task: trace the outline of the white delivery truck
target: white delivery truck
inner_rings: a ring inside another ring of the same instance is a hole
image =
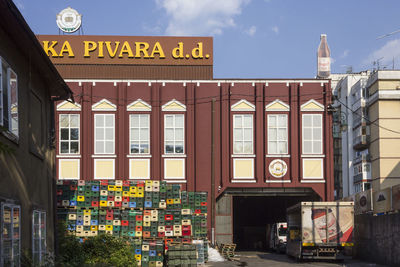
[[[344,259],[349,258],[353,244],[354,212],[354,202],[302,202],[287,209],[288,236],[286,253],[289,255],[299,259]]]
[[[269,244],[269,248],[274,251],[281,253],[282,253],[286,251],[287,231],[287,223],[285,222],[281,222],[277,223],[271,224],[267,226],[267,244]]]

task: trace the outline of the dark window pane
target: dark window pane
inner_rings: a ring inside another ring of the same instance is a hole
[[[135,144],[131,144],[131,153],[139,153],[139,146],[136,142]]]
[[[143,153],[149,153],[149,148],[148,144],[141,144],[140,148],[140,152]]]
[[[175,153],[183,153],[183,146],[177,145],[176,145],[175,149]]]
[[[79,142],[71,142],[71,149],[70,153],[78,153],[79,151]]]
[[[61,153],[69,153],[69,143],[67,142],[61,142]]]
[[[79,129],[75,128],[72,128],[70,133],[71,133],[71,140],[79,140]]]
[[[166,153],[174,153],[174,149],[173,145],[166,145],[165,149],[166,151]]]
[[[69,129],[61,129],[61,140],[69,140]]]

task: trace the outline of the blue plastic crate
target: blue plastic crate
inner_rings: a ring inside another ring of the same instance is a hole
[[[135,254],[137,255],[141,255],[141,251],[142,253],[141,249],[135,249]]]
[[[144,207],[149,208],[153,207],[152,206],[152,201],[145,201],[144,203]]]
[[[96,192],[99,191],[99,186],[97,185],[94,186],[93,185],[91,190]]]
[[[77,220],[76,223],[76,225],[83,225],[83,220]]]
[[[91,225],[98,225],[98,220],[91,220]]]
[[[77,206],[77,201],[73,200],[70,201],[70,206]]]
[[[155,250],[149,250],[149,256],[156,256],[157,254]]]
[[[136,208],[136,202],[129,202],[129,207],[132,208]]]

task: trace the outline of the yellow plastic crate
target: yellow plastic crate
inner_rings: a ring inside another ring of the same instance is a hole
[[[106,231],[112,231],[113,229],[113,225],[106,225]]]
[[[100,203],[100,207],[107,207],[107,201],[103,200],[101,200]]]
[[[78,196],[77,199],[77,201],[81,202],[85,201],[85,197],[83,196]]]
[[[115,186],[113,185],[108,185],[108,191],[115,191]]]

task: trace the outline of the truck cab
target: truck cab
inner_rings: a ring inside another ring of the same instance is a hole
[[[279,222],[273,224],[269,226],[269,237],[268,235],[269,243],[269,248],[274,251],[281,253],[283,253],[286,251],[287,235],[287,223],[285,222]]]

